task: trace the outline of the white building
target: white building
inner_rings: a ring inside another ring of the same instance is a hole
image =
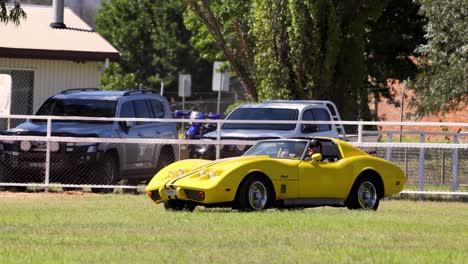
[[[65,7],[63,21],[66,27],[61,29],[53,28],[49,25],[54,21],[54,9],[50,6],[35,6],[21,5],[27,16],[26,20],[21,20],[20,25],[0,23],[0,73],[6,73],[12,75],[12,101],[11,114],[33,114],[47,98],[65,89],[80,88],[100,87],[100,76],[106,64],[105,60],[114,61],[119,59],[119,52],[101,36],[69,9]]]

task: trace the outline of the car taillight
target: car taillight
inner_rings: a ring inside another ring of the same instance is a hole
[[[204,191],[191,190],[185,189],[184,190],[187,197],[188,198],[192,200],[199,201],[203,201],[205,199],[205,195]]]
[[[158,190],[154,190],[152,191],[148,191],[147,194],[152,200],[156,201],[161,199],[160,194],[159,196],[159,192]]]

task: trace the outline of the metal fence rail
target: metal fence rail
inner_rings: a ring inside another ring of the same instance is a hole
[[[109,172],[118,172],[122,164],[115,160],[103,159],[93,163],[96,156],[106,154],[92,152],[98,144],[111,144],[117,148],[137,148],[143,151],[149,151],[152,147],[165,144],[173,145],[177,150],[175,159],[187,158],[187,145],[215,145],[219,157],[224,145],[253,145],[256,141],[232,140],[222,140],[219,133],[222,123],[298,123],[289,121],[246,121],[206,120],[206,122],[218,123],[218,136],[216,140],[163,139],[153,138],[116,138],[70,137],[53,136],[52,123],[56,119],[105,121],[176,122],[183,128],[191,120],[168,119],[91,118],[11,115],[9,116],[0,116],[0,122],[15,119],[40,119],[47,120],[47,130],[44,136],[0,135],[0,142],[14,143],[29,142],[31,151],[25,152],[20,149],[7,149],[7,144],[0,144],[0,156],[2,162],[0,168],[0,186],[13,187],[62,188],[89,188],[94,191],[109,190],[119,188],[124,190],[133,189],[141,189],[147,181],[143,178],[137,181],[102,181],[103,175]],[[391,161],[399,165],[406,173],[408,180],[406,192],[418,192],[425,195],[432,194],[445,194],[468,195],[468,136],[466,132],[454,133],[425,131],[426,127],[458,127],[462,131],[468,129],[468,123],[401,122],[337,121],[310,121],[299,123],[316,124],[331,123],[357,126],[357,133],[352,144],[377,156]],[[422,129],[418,132],[385,130],[385,126],[416,126]],[[77,152],[65,159],[59,156],[69,150],[82,148],[82,152]],[[366,136],[379,135],[379,142],[366,142]],[[384,128],[379,131],[364,130],[369,126],[378,126]],[[154,175],[160,167],[155,167],[148,175]],[[6,166],[5,158],[13,159],[7,163],[15,166]],[[148,162],[144,160],[135,160],[134,164]],[[406,136],[405,140],[411,142],[400,142],[401,136]],[[3,155],[9,151],[12,156]],[[157,159],[164,159],[164,153]]]

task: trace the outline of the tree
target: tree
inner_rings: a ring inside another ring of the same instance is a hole
[[[433,113],[445,113],[456,110],[460,110],[468,106],[468,8],[466,1],[458,0],[436,1],[438,0],[420,0],[421,8],[421,14],[425,16],[428,22],[425,26],[427,44],[419,46],[417,50],[420,55],[420,72],[417,77],[414,87],[416,98],[412,101],[412,105],[417,107],[417,116],[419,117]]]
[[[16,24],[19,24],[21,19],[25,19],[26,18],[26,14],[22,8],[21,10],[20,1],[15,1],[11,4],[10,1],[4,0],[0,0],[0,22],[3,23],[7,23],[12,22]]]
[[[368,22],[378,19],[388,1],[361,0],[357,1],[311,0],[302,1],[282,0],[262,0],[240,1],[242,6],[248,6],[252,11],[244,12],[242,17],[231,12],[229,20],[223,19],[232,7],[232,1],[187,0],[190,7],[211,34],[247,90],[255,100],[257,91],[259,101],[269,98],[288,99],[320,99],[333,100],[347,113],[352,113],[351,118],[365,118],[369,114],[367,103],[367,90],[364,84],[367,80],[367,71],[365,63],[365,32]],[[236,24],[242,25],[240,34],[234,34],[236,28]],[[236,48],[236,43],[244,43],[248,45],[238,45],[247,49]],[[252,54],[253,60],[249,57],[243,54]]]
[[[186,8],[185,2],[181,0],[170,1],[160,0],[156,1],[148,0],[133,1],[129,0],[113,0],[108,2],[103,1],[96,18],[97,31],[114,45],[121,52],[121,59],[117,66],[113,66],[104,74],[102,86],[110,88],[133,88],[140,85],[146,89],[158,89],[163,81],[167,91],[176,91],[178,76],[180,72],[193,74],[193,91],[208,87],[211,80],[204,77],[211,73],[211,66],[206,62],[199,59],[193,48],[189,45],[190,33],[183,24],[183,13]],[[131,85],[125,87],[119,85]]]
[[[253,57],[252,48],[254,44],[252,36],[248,34],[251,27],[252,17],[252,5],[251,1],[217,1],[197,0],[186,0],[193,13],[187,15],[185,20],[188,28],[195,32],[193,39],[199,39],[193,41],[195,45],[206,57],[212,60],[224,58],[228,60],[233,70],[239,79],[244,89],[247,98],[257,100],[257,95],[256,86],[253,79],[254,75]]]
[[[414,51],[417,46],[425,43],[423,26],[426,22],[425,18],[419,14],[419,4],[409,1],[391,0],[378,20],[370,21],[366,31],[365,37],[366,49],[365,55],[368,74],[371,79],[368,83],[369,87],[369,91],[375,94],[374,98],[378,98],[382,95],[398,106],[399,102],[393,101],[393,94],[388,90],[387,82],[389,79],[402,81],[407,79],[414,80],[418,71]]]

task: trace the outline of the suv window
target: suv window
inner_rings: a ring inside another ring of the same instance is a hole
[[[122,104],[121,108],[120,117],[125,118],[135,118],[135,114],[132,101],[130,101]]]
[[[115,117],[116,101],[103,100],[81,99],[64,99],[50,98],[41,106],[36,115],[66,116],[98,117]],[[79,121],[82,122],[96,122],[103,123],[102,121]]]
[[[151,107],[153,111],[152,113],[154,118],[164,118],[165,116],[165,112],[163,103],[161,101],[153,99],[150,100],[151,106]]]
[[[150,114],[151,109],[150,111],[148,104],[148,100],[134,100],[133,103],[135,110],[135,117],[138,118],[152,118]],[[136,125],[142,125],[147,124],[150,122],[136,122]]]
[[[297,120],[298,116],[298,109],[289,109],[267,108],[237,108],[228,118],[228,120],[276,120],[293,121]],[[223,129],[247,129],[270,130],[294,130],[297,124],[256,124],[252,123],[248,124],[234,123],[227,123],[222,126]]]
[[[330,117],[328,113],[325,109],[319,108],[315,108],[313,109],[309,109],[305,111],[304,111],[303,115],[302,120],[307,121],[330,121]],[[316,132],[330,131],[331,129],[331,125],[329,124],[303,124],[301,128],[302,132],[308,133],[312,132],[310,130],[311,125],[316,127]]]

